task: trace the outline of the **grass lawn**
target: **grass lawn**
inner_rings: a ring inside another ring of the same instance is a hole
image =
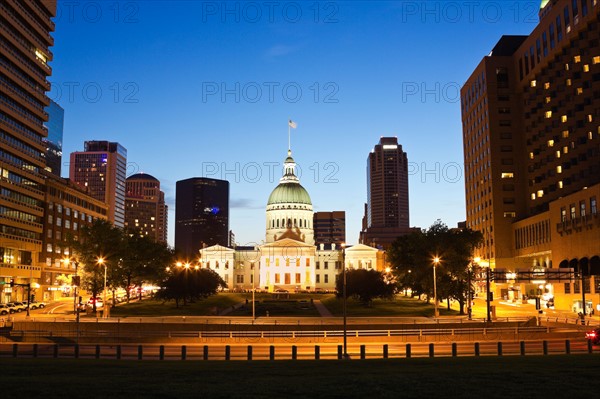
[[[233,293],[220,293],[218,294],[189,304],[184,307],[181,301],[178,309],[173,301],[166,302],[150,299],[146,299],[140,302],[133,302],[129,304],[123,304],[111,309],[111,317],[150,316],[201,316],[214,315],[216,307],[220,310],[238,303],[244,301],[244,297],[239,294]]]
[[[564,356],[555,355],[542,357],[500,357],[460,358],[329,361],[284,361],[226,362],[136,361],[44,359],[0,359],[3,386],[10,397],[21,398],[179,398],[186,397],[209,398],[395,398],[480,398],[543,397],[594,398],[600,391],[600,380],[597,374],[600,357],[595,355],[578,355]]]
[[[257,316],[266,316],[267,312],[272,316],[308,317],[319,317],[320,315],[316,308],[311,304],[310,299],[296,299],[296,297],[291,297],[291,299],[264,299],[259,302],[257,301],[255,310]],[[250,302],[248,304],[230,313],[231,316],[252,316],[252,307]]]
[[[414,316],[434,317],[434,307],[432,302],[428,304],[415,298],[410,298],[399,295],[393,300],[387,300],[377,299],[373,301],[370,307],[366,307],[361,303],[351,298],[348,298],[347,305],[347,312],[348,316]],[[330,311],[335,316],[342,316],[342,300],[335,297],[335,295],[330,294],[322,296],[321,301]],[[459,312],[455,310],[447,310],[446,304],[440,304],[439,311],[441,316],[459,315]]]

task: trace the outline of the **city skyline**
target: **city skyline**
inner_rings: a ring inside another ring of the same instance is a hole
[[[478,6],[441,2],[429,3],[426,9],[422,2],[346,3],[319,3],[317,8],[305,3],[285,3],[271,15],[263,8],[260,18],[253,18],[246,3],[229,3],[225,11],[221,2],[122,2],[113,4],[86,2],[77,5],[59,4],[56,26],[51,97],[65,109],[64,153],[80,150],[83,141],[100,139],[121,142],[129,150],[128,176],[142,171],[160,179],[170,209],[168,242],[173,245],[175,181],[197,176],[231,181],[231,227],[241,245],[260,241],[264,215],[256,210],[265,208],[266,194],[277,184],[287,143],[286,121],[291,118],[299,124],[291,139],[295,159],[300,167],[302,180],[313,197],[316,211],[346,210],[348,241],[357,243],[367,193],[364,160],[380,136],[396,136],[409,156],[411,226],[428,227],[439,217],[451,227],[465,218],[459,90],[482,55],[488,53],[502,34],[528,34],[537,23],[538,2],[501,3],[484,1]],[[441,39],[450,31],[456,39],[451,43]],[[172,22],[152,30],[163,18]],[[292,12],[296,6],[301,11],[297,19]],[[293,91],[299,89],[303,92],[299,100]],[[251,3],[265,8],[268,3]]]

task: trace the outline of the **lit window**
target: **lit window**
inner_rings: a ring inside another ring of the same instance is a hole
[[[561,122],[565,123],[566,121],[567,123],[567,115],[562,115],[561,118]]]
[[[562,189],[563,187],[563,182],[562,180],[558,182],[558,188]]]
[[[508,178],[513,178],[514,176],[515,175],[511,172],[505,172],[501,174],[501,178],[503,179]]]
[[[597,64],[600,63],[600,56],[596,56],[592,58],[592,62],[593,64]]]
[[[553,147],[554,145],[554,140],[548,140],[547,144],[549,148],[550,147]]]
[[[561,157],[561,153],[560,150],[557,150],[556,153],[556,158],[560,158]]]
[[[545,117],[548,119],[552,117],[552,111],[546,111],[545,113]]]
[[[530,83],[530,87],[536,87],[537,85],[537,84],[536,80],[532,80]]]
[[[514,218],[516,217],[516,213],[514,212],[504,212],[504,215],[502,215],[506,218]]]
[[[587,117],[588,122],[592,122],[593,120],[593,116],[592,114],[588,114]]]
[[[563,131],[562,132],[562,137],[564,138],[568,138],[569,136],[569,131],[567,130]]]
[[[541,198],[542,196],[543,198],[544,192],[543,190],[542,190],[538,190],[537,192],[537,196]]]
[[[530,152],[529,156],[530,154],[530,159],[534,159],[534,154],[535,153],[531,152]]]
[[[536,194],[535,193],[531,193],[531,199],[534,200],[536,199]]]
[[[550,103],[551,101],[551,97],[547,96],[549,97],[545,97],[545,101],[546,103]]]
[[[593,139],[593,134],[590,130],[590,132],[588,132],[588,139],[591,140]]]
[[[548,89],[550,88],[550,84],[551,83],[547,82],[545,83],[544,84],[544,89]]]
[[[565,70],[569,71],[567,70],[569,70],[569,65],[567,62],[565,65]]]
[[[569,152],[568,146],[564,146],[563,149],[563,153],[566,154]]]
[[[562,174],[562,165],[561,167],[560,165],[556,167],[556,172],[560,174],[561,172]]]
[[[583,93],[583,89],[580,87],[576,89],[576,93],[577,95],[581,95]]]
[[[574,62],[577,63],[581,62],[581,58],[578,54],[577,56],[574,56]]]
[[[585,72],[589,72],[590,68],[589,70],[589,64],[585,64],[583,67],[583,71]]]
[[[566,85],[569,86],[573,85],[572,84],[572,80],[571,79],[567,79],[566,81]]]

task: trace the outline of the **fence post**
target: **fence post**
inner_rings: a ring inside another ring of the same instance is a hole
[[[159,360],[164,360],[165,354],[165,349],[164,345],[161,345],[159,348]]]
[[[12,350],[12,354],[14,358],[18,357],[18,344],[14,343],[16,344],[13,344]]]
[[[275,348],[272,344],[269,349],[269,360],[275,360]]]
[[[480,344],[479,342],[475,342],[474,347],[475,356],[480,356]]]
[[[503,354],[503,349],[502,342],[498,342],[497,344],[497,348],[498,356],[502,356]]]
[[[225,360],[231,360],[231,349],[230,345],[226,345],[225,348]]]
[[[74,349],[74,356],[77,360],[79,358],[79,354],[80,350],[79,344],[75,344]]]
[[[253,347],[250,345],[248,345],[247,348],[247,360],[252,360],[253,354]]]
[[[568,338],[565,342],[565,352],[566,354],[570,354],[571,352],[570,344],[570,340]]]
[[[315,360],[320,360],[320,347],[319,345],[315,345]]]
[[[143,347],[142,345],[138,345],[138,360],[142,360],[143,358]]]
[[[592,354],[593,352],[592,342],[591,340],[587,340],[587,349],[589,354]]]
[[[384,344],[383,347],[383,358],[386,359],[389,357],[389,352],[388,354],[389,347],[388,349],[388,344]]]
[[[54,358],[58,358],[59,348],[58,344],[56,344],[54,345],[53,356]]]
[[[96,345],[95,350],[95,358],[98,359],[100,358],[100,351],[101,353],[100,345]]]
[[[455,343],[452,343],[452,357],[457,357],[457,343],[453,342]]]
[[[525,343],[525,341],[520,341],[520,352],[521,356],[525,356],[526,352]]]
[[[430,343],[429,346],[429,357],[434,357],[434,343]]]
[[[364,345],[360,345],[360,359],[363,360],[366,358],[366,346]]]
[[[411,344],[409,343],[407,344],[406,345],[406,358],[411,358]]]
[[[292,347],[292,360],[297,360],[297,347],[298,346],[294,345]]]
[[[121,360],[122,354],[122,347],[121,345],[117,345],[117,346],[116,350],[117,348],[116,356],[117,360]]]
[[[341,360],[343,357],[343,347],[342,345],[338,345],[338,360]]]
[[[548,355],[548,341],[544,340],[543,343],[543,353],[544,355]]]
[[[186,360],[187,356],[187,347],[184,345],[182,345],[181,350],[181,360]]]
[[[33,357],[36,358],[38,357],[38,344],[36,343],[34,344],[33,345]]]
[[[208,360],[209,356],[209,348],[206,344],[203,348],[203,360]]]

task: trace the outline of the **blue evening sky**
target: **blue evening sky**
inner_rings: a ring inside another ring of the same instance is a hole
[[[202,176],[230,180],[230,225],[240,245],[264,240],[266,201],[281,175],[281,165],[287,150],[287,120],[292,118],[299,126],[292,134],[292,152],[301,169],[301,182],[310,194],[315,211],[346,210],[348,243],[357,243],[366,196],[366,159],[381,136],[397,136],[409,158],[410,221],[412,226],[427,227],[439,218],[451,227],[465,219],[463,160],[459,88],[503,34],[529,34],[538,22],[539,1],[450,1],[318,2],[84,1],[60,1],[56,24],[51,97],[65,109],[64,164],[70,152],[82,150],[84,140],[116,140],[128,149],[129,174],[145,171],[159,179],[169,205],[169,244],[174,242],[175,181]],[[68,175],[68,167],[63,165],[63,176]]]

